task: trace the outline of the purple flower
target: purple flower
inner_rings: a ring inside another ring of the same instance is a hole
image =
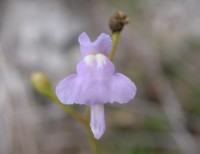
[[[59,100],[64,104],[80,104],[89,105],[91,110],[90,119],[90,126],[95,138],[98,139],[102,136],[105,130],[104,107],[104,103],[112,103],[116,102],[121,103],[126,103],[133,99],[136,93],[136,87],[134,83],[130,79],[123,75],[119,73],[115,73],[115,68],[113,64],[108,57],[112,45],[112,41],[109,35],[103,33],[92,43],[86,33],[82,33],[79,37],[80,48],[83,58],[76,66],[77,74],[70,75],[59,82],[56,88],[56,94]]]

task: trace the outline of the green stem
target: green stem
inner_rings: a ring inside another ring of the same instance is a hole
[[[62,108],[71,116],[77,120],[81,123],[85,125],[87,122],[88,121],[84,118],[73,109],[69,106],[61,103],[58,99],[54,94],[52,91],[51,93],[50,93],[47,95],[51,100],[57,104]]]
[[[109,57],[111,61],[113,60],[117,46],[120,33],[121,32],[114,32],[111,37],[112,37],[112,42],[113,40],[112,44],[113,43],[111,51]]]
[[[85,112],[85,117],[87,120],[88,122],[90,119],[90,107],[88,105]]]

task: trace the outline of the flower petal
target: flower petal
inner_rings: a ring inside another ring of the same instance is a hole
[[[103,33],[95,40],[97,41],[93,42],[94,45],[97,51],[104,54],[104,55],[108,56],[110,51],[111,51],[112,44],[112,40],[111,40],[110,36],[104,33]]]
[[[116,73],[112,78],[108,77],[98,78],[98,76],[90,78],[89,76],[87,77],[80,76],[76,75],[72,75],[60,81],[56,88],[56,94],[58,98],[62,103],[67,104],[71,104],[75,103],[80,104],[91,105],[109,103],[117,102],[120,103],[126,103],[133,99],[136,93],[136,87],[134,83],[128,78],[122,74]]]
[[[98,104],[96,105],[92,105],[90,106],[91,112],[90,119],[91,117],[90,122],[90,126],[95,138],[98,139],[100,139],[103,134],[105,130],[105,125],[104,110],[104,105],[100,105]]]
[[[78,43],[79,42],[81,46],[87,46],[91,44],[91,42],[89,36],[84,32],[80,34],[78,39]]]
[[[56,87],[56,94],[59,100],[64,104],[71,104],[75,103],[78,104],[93,105],[99,103],[106,103],[109,97],[108,88],[109,88],[107,83],[109,83],[109,81],[104,81],[107,79],[102,79],[94,77],[94,78],[87,77],[75,75],[72,75],[68,77],[59,82],[57,86]]]
[[[109,53],[111,49],[112,45],[112,41],[109,35],[108,35],[104,33],[103,33],[93,42],[91,42],[87,34],[85,32],[80,35],[78,40],[80,44],[80,49],[83,56],[84,57],[89,54],[94,54],[101,53],[107,56],[108,56]]]
[[[115,73],[117,74],[114,74],[111,85],[111,89],[110,94],[111,96],[109,102],[111,103],[115,102],[122,103],[126,103],[128,102],[135,97],[135,96],[137,89],[135,85],[130,79],[123,75],[119,73]]]
[[[81,83],[79,79],[76,74],[74,74],[67,77],[60,81],[56,87],[56,94],[59,100],[64,104],[72,104],[76,102],[76,99],[79,92],[80,91]]]
[[[83,44],[85,45],[80,45],[80,50],[81,52],[83,57],[84,57],[89,54],[97,54],[98,52],[93,44],[92,43],[87,45]]]

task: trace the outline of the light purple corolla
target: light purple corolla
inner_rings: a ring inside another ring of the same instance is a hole
[[[91,42],[87,34],[85,32],[80,35],[78,40],[80,44],[80,48],[83,58],[76,66],[77,74],[70,75],[59,82],[56,88],[56,94],[59,100],[64,104],[80,104],[89,105],[91,110],[90,119],[90,126],[95,138],[98,139],[102,136],[105,130],[104,107],[104,103],[112,103],[116,102],[121,103],[126,103],[133,99],[136,93],[136,87],[134,83],[130,79],[123,75],[119,73],[115,73],[115,68],[113,64],[108,57],[112,45],[112,41],[109,35],[103,33],[98,37],[96,41]]]

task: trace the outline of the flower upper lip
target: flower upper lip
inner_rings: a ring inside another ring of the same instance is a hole
[[[80,45],[80,49],[83,56],[85,56],[89,54],[94,54],[101,53],[105,55],[106,56],[108,56],[112,46],[112,41],[109,35],[104,33],[103,33],[93,42],[92,43],[88,35],[84,32],[82,33],[81,33],[78,39]]]

